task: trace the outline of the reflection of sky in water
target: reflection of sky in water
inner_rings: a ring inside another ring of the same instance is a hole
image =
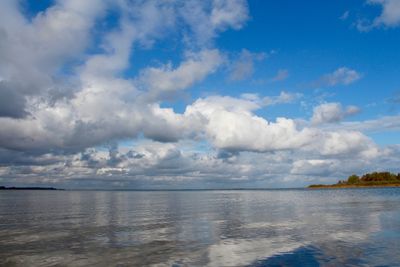
[[[55,264],[74,266],[144,265],[171,266],[334,266],[342,265],[365,266],[377,265],[400,266],[400,257],[400,189],[381,189],[333,190],[213,191],[177,192],[83,192],[50,192],[0,192],[0,265],[33,266],[51,266]]]

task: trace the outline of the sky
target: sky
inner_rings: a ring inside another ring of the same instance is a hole
[[[52,186],[65,188],[144,189],[271,188],[301,187],[313,183],[334,183],[350,175],[376,171],[400,172],[400,0],[317,1],[207,0],[149,0],[145,1],[127,0],[2,0],[0,4],[0,186]]]

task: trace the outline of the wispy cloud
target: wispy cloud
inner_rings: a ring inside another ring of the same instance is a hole
[[[348,19],[350,14],[350,10],[349,12],[348,10],[344,12],[339,18],[339,19],[343,21]]]
[[[254,53],[249,51],[245,49],[243,49],[240,54],[237,60],[235,60],[230,68],[229,80],[234,81],[238,81],[250,78],[253,75],[254,71],[254,67],[255,63],[263,60],[267,58],[268,54],[263,52],[259,53]]]
[[[271,81],[274,82],[282,81],[286,80],[289,76],[289,71],[286,69],[280,69],[275,76],[271,78]]]
[[[313,83],[314,86],[319,87],[332,87],[338,85],[349,85],[357,81],[362,78],[362,74],[361,74],[355,70],[351,69],[347,67],[341,67],[334,71],[334,72],[323,75],[321,78],[314,82]]]

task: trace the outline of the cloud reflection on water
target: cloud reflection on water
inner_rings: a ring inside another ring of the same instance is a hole
[[[91,191],[73,192],[5,192],[0,195],[0,265],[34,266],[50,266],[56,264],[75,266],[97,265],[102,266],[121,264],[131,266],[155,265],[160,266],[265,266],[303,260],[303,266],[312,266],[316,262],[324,267],[347,264],[364,265],[393,264],[400,263],[398,239],[400,235],[400,205],[399,189],[379,189],[374,190],[323,190],[319,191],[297,190],[273,191],[209,191],[187,192],[95,192]]]

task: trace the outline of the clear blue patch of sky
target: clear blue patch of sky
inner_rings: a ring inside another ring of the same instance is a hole
[[[367,135],[371,138],[379,145],[383,146],[390,145],[394,145],[399,144],[400,136],[399,132],[393,131],[385,131],[387,132],[373,133],[367,133]]]
[[[23,1],[20,1],[21,10],[23,11],[25,15],[28,19],[32,19],[34,17],[39,13],[44,11],[55,3],[55,0],[27,0]]]

